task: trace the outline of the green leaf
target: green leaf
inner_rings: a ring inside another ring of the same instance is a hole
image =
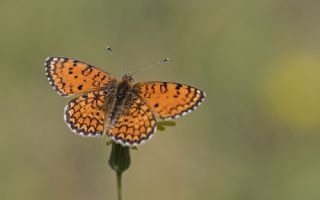
[[[164,129],[166,128],[162,125],[158,123],[157,126],[157,130],[162,131],[166,130]]]
[[[174,121],[161,121],[157,123],[159,124],[157,125],[161,124],[159,125],[166,126],[176,126],[176,122]]]

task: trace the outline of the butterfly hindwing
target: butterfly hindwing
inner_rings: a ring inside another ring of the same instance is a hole
[[[123,113],[120,117],[116,124],[113,128],[108,134],[115,142],[120,143],[127,146],[136,146],[145,141],[151,138],[151,136],[155,133],[156,129],[156,123],[155,118],[153,114],[148,105],[147,105],[139,98],[133,95],[129,95],[129,99],[126,102],[125,109]]]
[[[144,100],[151,109],[163,119],[172,119],[186,114],[190,112],[194,109],[201,104],[205,97],[205,93],[200,90],[190,86],[182,84],[169,82],[154,81],[152,82],[147,82],[137,83],[134,87],[135,92]]]
[[[47,77],[50,83],[57,92],[61,95],[66,96],[76,94],[80,94],[100,89],[102,87],[106,86],[110,81],[115,79],[112,76],[91,65],[75,60],[67,58],[59,57],[49,57],[45,62],[46,71]]]
[[[103,134],[104,130],[104,124],[106,115],[106,111],[103,109],[106,101],[106,97],[104,91],[97,91],[95,92],[91,92],[78,97],[70,101],[65,108],[65,120],[67,124],[71,129],[73,131],[77,134],[84,136],[98,136]]]

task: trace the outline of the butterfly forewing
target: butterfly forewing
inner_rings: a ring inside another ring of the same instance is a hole
[[[112,76],[106,73],[95,67],[79,61],[67,58],[59,57],[48,57],[45,63],[47,77],[50,83],[57,92],[61,95],[66,96],[76,94],[80,94],[100,89],[102,87],[108,85],[111,80],[115,80]]]
[[[177,83],[167,82],[156,81],[152,82],[137,83],[134,87],[134,90],[147,104],[154,112],[164,119],[169,119],[176,118],[182,115],[189,113],[202,103],[205,97],[205,93],[202,91],[193,87],[186,85]]]

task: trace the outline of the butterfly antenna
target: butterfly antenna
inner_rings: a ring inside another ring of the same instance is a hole
[[[130,75],[133,75],[137,73],[145,71],[158,66],[162,64],[164,64],[168,62],[169,62],[170,59],[169,58],[166,58],[162,59],[156,63],[152,64],[137,70]]]
[[[111,56],[113,60],[117,65],[120,69],[121,67],[121,69],[126,75],[126,70],[124,68],[120,63],[116,57],[113,53],[112,49],[110,49],[112,48],[108,46],[107,45],[106,50]]]

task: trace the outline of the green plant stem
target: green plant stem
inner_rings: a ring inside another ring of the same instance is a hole
[[[122,184],[121,180],[122,176],[122,173],[117,172],[116,174],[117,178],[117,186],[118,200],[122,200]]]

